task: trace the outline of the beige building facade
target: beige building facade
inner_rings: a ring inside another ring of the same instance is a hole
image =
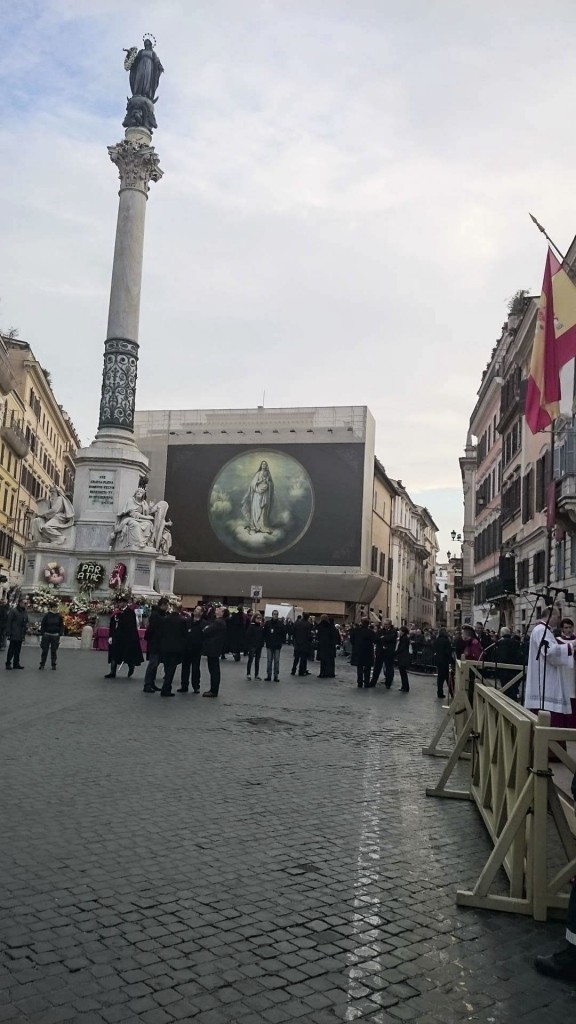
[[[4,355],[10,371],[12,387],[4,396],[0,424],[0,573],[8,577],[3,590],[22,585],[24,575],[26,545],[30,537],[30,525],[39,508],[39,503],[48,499],[50,487],[55,485],[71,497],[74,475],[74,457],[80,442],[69,416],[59,404],[53,392],[48,372],[43,369],[26,342],[6,337],[1,339],[0,362]]]

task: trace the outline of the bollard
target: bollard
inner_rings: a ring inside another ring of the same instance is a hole
[[[93,638],[94,632],[93,627],[87,624],[83,628],[81,633],[80,644],[80,650],[91,650],[93,645]]]

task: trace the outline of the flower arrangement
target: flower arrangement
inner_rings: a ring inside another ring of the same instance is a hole
[[[110,588],[113,589],[121,588],[126,578],[127,572],[127,568],[125,564],[120,562],[116,564],[109,577],[108,583]]]
[[[56,562],[48,562],[44,570],[44,577],[49,585],[58,585],[64,582],[66,577],[65,569]]]
[[[29,599],[33,611],[45,614],[48,610],[50,605],[54,600],[56,596],[53,586],[43,585],[30,592]]]
[[[76,637],[80,637],[83,628],[87,620],[77,615],[65,614],[63,618],[65,632],[67,636]]]

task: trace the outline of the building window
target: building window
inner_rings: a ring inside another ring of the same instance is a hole
[[[392,582],[393,576],[393,558],[389,556],[388,561],[388,582]]]
[[[534,498],[534,470],[530,469],[524,476],[522,483],[522,522],[526,523],[533,519],[535,511]]]
[[[11,518],[13,516],[14,506],[14,502],[15,498],[14,494],[11,494],[10,501],[10,505],[9,514]]]
[[[379,558],[379,564],[378,575],[384,578],[385,576],[385,564],[386,558],[384,552],[381,552]]]
[[[378,569],[378,548],[372,545],[371,554],[371,571],[376,573]]]
[[[543,550],[536,553],[533,557],[533,583],[539,583],[544,582],[545,576],[545,551]]]
[[[565,579],[566,542],[564,538],[556,544],[555,555],[555,578],[557,582]]]

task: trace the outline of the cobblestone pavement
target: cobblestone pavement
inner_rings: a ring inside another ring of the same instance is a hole
[[[552,948],[562,938],[561,924],[538,925],[521,917],[455,909],[454,888],[472,883],[490,848],[475,807],[466,803],[425,799],[424,788],[442,766],[420,754],[441,712],[431,678],[412,676],[412,691],[356,690],[350,666],[339,660],[336,681],[290,678],[285,654],[280,684],[245,681],[245,664],[224,663],[221,699],[209,702],[191,694],[168,700],[141,693],[142,679],[105,681],[102,655],[63,651],[58,672],[37,672],[37,650],[24,650],[25,672],[1,673],[0,1022],[154,1024],[193,1020],[198,1024],[328,1024],[359,1019],[377,1024],[449,1024],[466,1021],[554,1024],[575,1019],[576,997],[570,988],[540,978],[530,966],[534,953]]]

